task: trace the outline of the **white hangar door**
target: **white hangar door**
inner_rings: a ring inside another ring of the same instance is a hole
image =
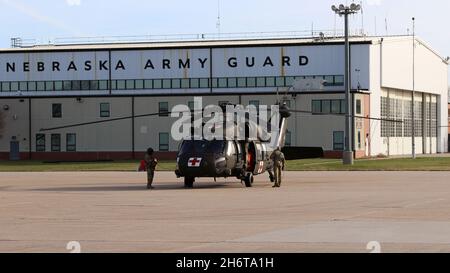
[[[424,154],[430,154],[437,153],[437,137],[438,133],[437,104],[437,96],[430,94],[423,94],[423,127],[423,148]]]

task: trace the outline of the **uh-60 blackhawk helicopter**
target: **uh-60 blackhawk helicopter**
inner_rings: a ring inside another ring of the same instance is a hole
[[[180,146],[177,157],[177,164],[175,173],[178,178],[183,177],[184,179],[185,187],[192,188],[196,178],[209,177],[214,179],[224,177],[222,178],[235,177],[244,182],[247,187],[252,187],[254,176],[268,172],[271,181],[273,182],[273,162],[271,159],[271,153],[278,149],[284,148],[287,129],[287,122],[291,114],[287,106],[284,104],[278,106],[279,114],[271,116],[271,118],[279,119],[275,123],[277,129],[269,133],[266,126],[262,126],[246,116],[243,126],[245,133],[245,138],[239,138],[219,140],[193,139],[184,139]],[[226,126],[224,121],[224,135],[231,130],[236,130],[235,126]],[[256,137],[250,138],[250,130],[254,130]],[[222,109],[225,111],[226,105],[221,105]],[[270,124],[274,124],[273,120],[268,120]],[[266,121],[263,117],[260,121]],[[266,135],[271,135],[270,139]],[[266,137],[260,138],[265,135]]]

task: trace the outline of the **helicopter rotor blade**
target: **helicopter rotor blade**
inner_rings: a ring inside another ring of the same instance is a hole
[[[129,119],[147,117],[157,116],[162,114],[165,115],[170,115],[173,113],[187,113],[200,112],[198,111],[183,111],[179,112],[163,112],[144,114],[140,115],[128,116],[117,118],[108,119],[89,122],[79,123],[61,126],[49,128],[43,128],[38,131],[42,132],[51,131],[62,129],[78,127],[90,125],[106,123],[124,120]]]
[[[334,116],[347,117],[363,119],[370,120],[383,121],[399,123],[403,123],[403,121],[402,120],[388,119],[381,118],[377,118],[366,116],[359,116],[342,114],[332,113],[318,113],[310,111],[302,110],[295,110],[290,109],[289,111],[294,113],[298,113],[311,114],[319,116]]]
[[[40,129],[41,132],[52,131],[62,129],[78,127],[90,125],[107,123],[112,122],[119,121],[136,118],[150,117],[157,116],[162,114],[166,115],[170,115],[173,113],[186,113],[203,112],[204,109],[200,110],[185,111],[175,112],[163,112],[144,114],[140,115],[128,116],[116,118],[102,120],[87,122],[73,124],[48,128],[44,128]],[[319,116],[334,116],[347,117],[347,114],[327,113],[317,113],[310,111],[293,109],[289,109],[289,112],[296,113],[312,114]],[[358,116],[350,115],[351,118],[357,118],[369,120],[383,121],[399,123],[403,123],[403,121],[399,120],[379,118],[375,118],[367,116]],[[268,119],[269,123],[274,116],[274,113],[271,113],[271,117]]]

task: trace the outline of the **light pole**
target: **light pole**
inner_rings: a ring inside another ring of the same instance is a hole
[[[412,112],[411,110],[412,116],[412,159],[416,159],[416,148],[415,137],[416,139],[415,132],[415,82],[415,19],[413,16],[412,20],[413,24],[413,58],[412,63],[413,61],[412,82]]]
[[[350,53],[349,34],[349,30],[348,15],[357,13],[361,9],[361,5],[352,3],[349,7],[342,4],[337,7],[334,4],[331,8],[334,12],[340,16],[344,16],[345,20],[345,80],[345,95],[346,105],[345,130],[345,150],[343,154],[343,165],[353,165],[354,156],[353,151],[351,146],[352,132],[351,127],[352,115],[351,115],[353,107],[351,101],[351,95],[350,91],[351,87],[350,78]]]

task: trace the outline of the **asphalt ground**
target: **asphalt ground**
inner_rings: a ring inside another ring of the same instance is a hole
[[[57,173],[0,173],[0,252],[69,252],[66,248],[70,241],[79,242],[82,252],[306,252],[370,252],[367,247],[370,241],[383,252],[450,252],[450,172],[285,172],[282,188],[273,188],[266,175],[256,177],[254,188],[246,188],[236,179],[221,180],[201,179],[195,183],[195,189],[183,189],[183,183],[170,172],[158,172],[155,181],[155,189],[150,191],[145,189],[146,174],[127,172],[85,172],[79,173],[61,172]]]

